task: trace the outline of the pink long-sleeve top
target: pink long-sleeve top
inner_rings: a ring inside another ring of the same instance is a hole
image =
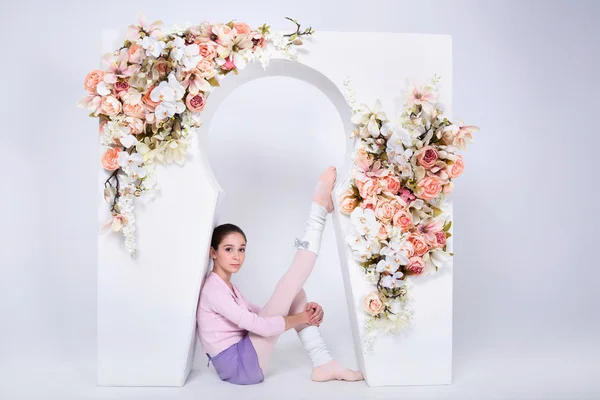
[[[257,315],[263,308],[248,301],[232,282],[233,291],[221,277],[212,271],[206,278],[200,297],[197,313],[197,319],[198,335],[204,351],[212,357],[239,341],[249,332],[266,337],[280,334],[285,331],[285,321],[282,316],[264,317]]]

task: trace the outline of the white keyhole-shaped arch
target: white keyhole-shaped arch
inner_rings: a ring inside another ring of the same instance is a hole
[[[340,114],[347,137],[345,163],[338,167],[339,178],[334,193],[336,199],[347,184],[355,142],[348,137],[353,128],[350,122],[351,111],[340,90],[343,79],[351,75],[361,101],[371,105],[378,98],[392,111],[400,106],[397,93],[403,88],[405,76],[429,78],[435,73],[448,77],[449,83],[442,95],[444,103],[451,106],[451,44],[448,36],[320,32],[314,43],[307,44],[298,61],[274,59],[265,71],[258,63],[250,64],[237,76],[226,77],[210,96],[202,116],[204,123],[190,147],[190,158],[183,167],[171,166],[159,170],[160,194],[153,202],[139,201],[135,210],[139,258],[132,260],[124,249],[120,235],[98,236],[98,384],[110,386],[182,386],[192,367],[196,340],[195,315],[200,287],[207,270],[210,239],[216,220],[219,195],[223,193],[204,153],[203,138],[210,128],[210,123],[222,101],[239,86],[254,79],[271,76],[289,76],[313,85],[326,95]],[[367,286],[349,253],[344,238],[349,229],[348,219],[339,213],[336,206],[333,219],[358,363],[370,385],[445,383],[450,381],[452,332],[451,317],[451,275],[437,279],[426,293],[430,301],[420,303],[429,308],[436,321],[425,320],[421,324],[422,330],[408,341],[399,337],[385,339],[382,343],[389,348],[382,355],[363,356],[361,341],[360,301]],[[103,54],[120,46],[122,32],[107,29],[103,33]],[[99,203],[98,226],[105,222],[107,210],[104,203]],[[378,54],[380,62],[375,69],[370,54]],[[389,49],[402,49],[402,54],[412,54],[409,59]],[[390,352],[398,356],[398,362],[390,362]],[[357,57],[356,49],[362,49],[365,57]],[[433,291],[442,301],[431,301]],[[99,182],[107,178],[101,172]]]

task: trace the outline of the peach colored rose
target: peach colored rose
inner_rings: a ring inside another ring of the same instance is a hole
[[[156,86],[151,86],[147,91],[142,97],[143,104],[144,102],[150,111],[153,111],[159,104],[158,102],[154,102],[150,97],[150,95],[152,91]]]
[[[421,235],[413,233],[414,234],[409,235],[408,240],[412,245],[414,249],[415,254],[418,256],[423,256],[429,249],[429,248],[425,240]]]
[[[208,79],[213,78],[216,74],[217,73],[216,68],[216,64],[214,61],[206,60],[208,59],[204,59],[198,63],[196,67],[197,73],[198,71],[197,75],[203,78]]]
[[[360,180],[356,180],[355,183],[357,187],[362,198],[367,198],[375,195],[380,193],[381,189],[375,180],[371,179],[372,178],[368,178],[364,181]]]
[[[435,164],[438,159],[438,153],[432,146],[427,146],[422,148],[419,152],[417,156],[417,163],[425,168],[430,168],[435,165]]]
[[[449,176],[449,177],[453,179],[457,177],[463,172],[464,168],[464,162],[463,157],[459,155],[457,160],[452,164],[447,167],[447,172]]]
[[[128,116],[138,118],[144,118],[145,112],[143,105],[139,103],[134,105],[126,102],[123,105],[123,112]]]
[[[199,48],[200,54],[205,60],[211,61],[215,59],[217,55],[217,49],[214,43],[215,42],[199,42],[201,43],[197,43]]]
[[[129,128],[131,134],[136,135],[142,133],[144,130],[144,121],[141,119],[133,117],[127,117],[126,116],[125,121]]]
[[[121,150],[113,147],[113,148],[108,149],[104,154],[102,158],[102,164],[105,169],[113,171],[118,169],[120,168],[118,164],[118,157]]]
[[[238,22],[234,24],[234,28],[236,31],[238,35],[245,34],[247,35],[251,30],[250,26],[248,24],[240,22]]]
[[[394,216],[393,208],[388,201],[379,201],[375,208],[375,212],[376,216],[383,224],[387,224],[391,222]]]
[[[444,185],[443,189],[443,193],[447,195],[451,194],[452,193],[454,189],[454,185],[453,182],[449,182],[448,184]]]
[[[203,110],[206,104],[206,100],[204,96],[200,91],[199,93],[195,95],[190,93],[186,96],[186,104],[189,110],[193,112],[199,112]]]
[[[165,78],[168,74],[169,72],[169,68],[167,62],[164,58],[160,58],[152,67],[152,69],[157,71],[161,79]]]
[[[340,211],[345,214],[351,214],[354,209],[358,206],[358,199],[354,196],[354,192],[350,188],[340,196],[339,201],[340,207]]]
[[[415,275],[421,275],[425,267],[425,263],[422,257],[416,256],[414,256],[409,258],[409,263],[405,268],[405,269],[408,274]]]
[[[96,87],[104,78],[104,72],[100,70],[96,70],[89,72],[85,79],[84,84],[85,89],[89,92],[93,94],[96,93]]]
[[[379,182],[382,187],[383,188],[390,192],[394,194],[397,194],[401,187],[401,184],[399,179],[395,176],[391,175],[387,175],[379,179]]]
[[[430,200],[435,198],[441,193],[442,187],[440,179],[436,176],[427,176],[417,183],[417,189],[415,193],[416,196],[424,200]]]
[[[109,116],[113,116],[119,114],[122,109],[122,104],[118,99],[111,95],[102,97],[101,110],[102,113]]]
[[[400,210],[394,215],[393,220],[393,225],[400,228],[403,232],[407,232],[411,229],[413,225],[412,220],[412,216],[408,211],[404,210]]]
[[[382,310],[383,312],[384,305],[383,301],[379,292],[373,292],[365,296],[363,303],[364,309],[367,313],[373,316],[378,315]]]

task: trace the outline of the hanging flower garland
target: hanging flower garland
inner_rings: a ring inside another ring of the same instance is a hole
[[[443,106],[438,101],[439,95],[436,89],[439,79],[436,75],[432,81],[422,86],[412,85],[405,94],[405,106],[396,125],[389,121],[378,99],[372,109],[363,104],[357,105],[354,92],[347,79],[344,83],[346,99],[353,111],[352,122],[356,128],[351,135],[360,139],[353,157],[350,186],[338,199],[341,212],[349,216],[353,231],[346,239],[355,260],[359,262],[368,282],[374,286],[373,291],[365,296],[362,304],[366,318],[364,340],[366,353],[373,350],[374,338],[381,332],[399,333],[412,322],[413,316],[411,290],[411,278],[435,273],[449,261],[454,254],[447,251],[446,240],[450,237],[451,217],[444,209],[445,199],[454,189],[454,181],[464,170],[463,156],[456,154],[473,141],[473,133],[479,131],[478,127],[465,125],[460,121],[452,122],[443,116]]]
[[[208,22],[163,30],[161,20],[149,24],[144,16],[139,13],[136,25],[129,26],[123,46],[112,54],[107,54],[102,58],[103,69],[90,72],[85,79],[84,86],[88,93],[77,105],[89,109],[91,117],[99,119],[100,142],[104,150],[101,162],[108,175],[104,185],[104,198],[110,208],[110,216],[104,228],[123,233],[127,250],[132,257],[136,254],[134,199],[143,196],[154,196],[159,188],[156,165],[184,164],[191,139],[202,123],[200,116],[212,91],[222,79],[232,72],[237,75],[250,62],[259,61],[265,69],[276,53],[293,60],[297,57],[296,47],[302,45],[302,37],[314,34],[312,27],[303,30],[297,21],[287,18],[297,26],[295,32],[284,34],[272,32],[266,24],[256,29],[243,22],[234,22],[213,24]]]

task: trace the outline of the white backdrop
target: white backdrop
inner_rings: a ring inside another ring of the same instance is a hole
[[[2,65],[3,86],[0,158],[2,165],[2,277],[0,281],[0,395],[6,398],[56,398],[197,397],[206,382],[177,391],[108,391],[95,388],[96,322],[96,254],[97,148],[96,123],[74,105],[83,93],[83,76],[97,65],[102,27],[120,28],[134,22],[138,10],[171,24],[188,21],[242,19],[255,26],[267,22],[280,29],[289,27],[283,17],[289,15],[320,30],[402,32],[449,34],[453,36],[454,116],[482,127],[476,143],[465,155],[466,172],[457,182],[455,198],[454,384],[446,387],[364,391],[360,385],[314,385],[299,383],[291,397],[350,394],[392,398],[407,396],[414,398],[596,398],[600,388],[595,376],[599,354],[600,317],[596,311],[598,272],[593,254],[597,218],[592,205],[597,191],[593,161],[600,139],[593,127],[597,105],[599,57],[595,49],[600,31],[594,17],[600,12],[598,2],[572,2],[385,1],[333,3],[318,1],[276,5],[231,1],[222,4],[188,3],[185,8],[169,7],[158,1],[61,2],[62,8],[34,0],[0,5],[6,60]],[[238,137],[230,146],[239,146],[252,138],[270,145],[283,128],[292,135],[309,134],[316,144],[325,138],[317,132],[341,129],[328,102],[309,86],[272,77],[259,85],[275,99],[280,94],[293,92],[312,101],[295,105],[265,104],[275,121],[267,126],[261,112],[243,108],[238,111],[247,124],[247,135],[234,136],[236,122],[227,119],[226,103],[216,118],[210,140]],[[240,174],[256,172],[254,189],[262,195],[253,208],[235,210],[230,217],[243,226],[244,219],[265,218],[268,199],[273,222],[301,226],[304,214],[281,216],[288,202],[302,195],[309,202],[312,185],[330,155],[338,164],[344,155],[323,144],[310,170],[258,171],[215,153],[211,162],[239,169]],[[338,265],[318,265],[307,290],[327,311],[322,332],[337,359],[350,365],[355,361],[349,335],[337,335],[350,329]],[[253,274],[257,268],[272,269],[292,256],[287,237],[264,238],[259,231],[248,231],[253,248],[236,282],[256,302],[264,302],[277,276]],[[298,371],[289,377],[283,372],[263,387],[243,392],[264,398],[292,382],[308,382],[309,363],[292,334],[284,334],[276,361],[280,371]],[[299,194],[279,199],[264,190],[272,180],[295,183]],[[229,191],[248,189],[245,175],[228,180],[216,175]],[[239,100],[252,100],[250,83],[226,101],[230,107]],[[330,224],[324,237],[324,251],[335,252]],[[259,257],[274,249],[281,250],[282,258]],[[213,386],[212,394],[229,393],[230,387]],[[372,57],[366,49],[356,49],[356,57]],[[205,358],[196,360],[198,368],[205,368]],[[298,119],[298,115],[315,115],[313,120]]]

